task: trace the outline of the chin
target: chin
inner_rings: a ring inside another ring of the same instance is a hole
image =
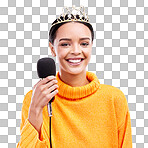
[[[79,69],[75,68],[77,69],[67,70],[66,71],[66,72],[73,75],[77,75],[87,70],[85,69]]]

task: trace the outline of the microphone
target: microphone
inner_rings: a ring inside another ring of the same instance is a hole
[[[44,79],[42,78],[46,78],[48,76],[54,75],[55,77],[56,73],[56,67],[55,62],[52,58],[46,57],[45,58],[39,59],[37,63],[37,69],[38,77]],[[49,102],[47,106],[48,108],[48,116],[50,116],[51,118],[52,114],[52,108],[51,103],[54,99],[54,96]]]

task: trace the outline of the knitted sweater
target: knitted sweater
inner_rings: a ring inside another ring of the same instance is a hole
[[[100,83],[97,77],[94,73],[86,71],[86,76],[90,83],[84,86],[78,87],[72,87],[66,84],[61,80],[58,72],[56,76],[58,81],[58,93],[55,97],[55,99],[52,103],[52,112],[53,114],[51,124],[51,128],[52,144],[53,148],[132,148],[132,143],[131,126],[130,115],[127,101],[125,96],[121,90],[115,87],[109,85],[101,84]],[[43,112],[43,123],[41,129],[41,134],[40,138],[39,135],[35,128],[31,125],[28,119],[28,113],[32,95],[32,90],[30,90],[25,96],[22,107],[22,116],[20,128],[21,136],[20,140],[16,148],[50,148],[49,125],[49,119],[48,115],[47,106],[44,107]]]

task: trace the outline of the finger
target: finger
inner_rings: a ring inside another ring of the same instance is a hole
[[[58,88],[55,86],[51,86],[53,87],[49,89],[51,90],[48,89],[44,91],[44,92],[40,94],[38,98],[43,98],[41,99],[37,100],[39,101],[39,104],[43,104],[50,101],[58,92],[59,91],[55,88]],[[56,89],[57,90],[55,90],[55,89]],[[37,103],[37,102],[36,101],[36,103]]]
[[[47,95],[47,98],[49,98],[48,101],[49,102],[58,92],[57,88],[56,90],[52,92]]]
[[[55,79],[52,80],[45,85],[44,86],[45,88],[43,89],[47,89],[51,87],[52,85],[57,84],[58,81]]]
[[[48,89],[47,90],[47,94],[51,93],[52,92],[59,87],[57,86],[59,85],[55,84]]]
[[[56,77],[52,75],[53,76],[49,76],[45,78],[43,78],[39,85],[43,85],[54,79],[56,79]]]
[[[49,94],[53,91],[59,87],[57,86],[59,85],[55,84],[53,85],[49,88],[44,90],[43,93],[43,95],[48,95]]]

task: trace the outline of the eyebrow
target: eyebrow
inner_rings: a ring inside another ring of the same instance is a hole
[[[69,38],[61,38],[59,41],[59,42],[63,40],[71,41],[71,39]],[[86,40],[86,39],[90,40],[90,38],[86,37],[84,38],[80,38],[80,40]]]

